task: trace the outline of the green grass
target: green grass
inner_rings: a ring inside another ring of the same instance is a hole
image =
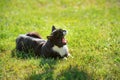
[[[113,80],[111,79],[116,80],[120,79],[120,5],[120,1],[118,0],[0,0],[0,79],[3,80],[59,80]],[[39,33],[44,39],[50,34],[52,25],[58,26],[56,27],[66,29],[68,30],[68,36],[67,34],[66,38],[68,41],[68,45],[70,52],[73,56],[75,58],[68,58],[68,60],[58,60],[38,58],[28,55],[23,55],[16,53],[12,53],[15,47],[15,41],[16,37],[20,34],[24,34],[31,31],[35,31]]]

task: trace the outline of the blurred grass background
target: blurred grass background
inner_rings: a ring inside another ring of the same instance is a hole
[[[107,79],[105,80],[113,79],[118,80],[120,77],[120,1],[118,0],[58,0],[4,0],[0,0],[0,79],[3,80],[19,80],[17,79],[24,80],[79,80],[85,80],[98,79],[102,80]],[[24,34],[28,32],[35,31],[39,33],[46,40],[46,36],[50,34],[52,25],[58,26],[56,27],[58,28],[62,28],[68,30],[68,36],[67,34],[66,38],[68,41],[68,45],[70,52],[74,57],[73,59],[69,58],[67,59],[69,60],[59,60],[47,59],[31,57],[23,58],[23,55],[19,55],[19,58],[16,54],[13,58],[12,54],[12,51],[15,47],[15,41],[16,37],[20,34]]]

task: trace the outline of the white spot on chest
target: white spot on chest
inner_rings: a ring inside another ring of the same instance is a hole
[[[66,54],[68,54],[68,49],[67,45],[63,45],[65,46],[59,48],[58,46],[54,46],[52,49],[57,52],[61,55],[61,57],[65,55]]]

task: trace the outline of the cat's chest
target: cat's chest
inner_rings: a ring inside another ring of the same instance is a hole
[[[57,51],[61,56],[61,57],[65,55],[66,54],[68,54],[68,49],[67,45],[63,45],[65,46],[59,48],[58,46],[53,46],[52,50],[53,49],[56,53]]]

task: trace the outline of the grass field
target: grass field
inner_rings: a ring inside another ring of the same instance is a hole
[[[119,80],[120,78],[120,1],[118,0],[0,0],[0,79],[3,80]],[[68,40],[68,45],[70,52],[74,58],[69,58],[66,60],[62,60],[56,59],[58,60],[51,59],[37,58],[33,56],[27,55],[21,55],[17,53],[12,54],[12,52],[15,48],[15,41],[16,37],[20,34],[24,34],[31,31],[35,31],[39,33],[44,39],[50,34],[52,25],[54,25],[58,28],[68,29],[68,35],[66,36],[67,42]]]

